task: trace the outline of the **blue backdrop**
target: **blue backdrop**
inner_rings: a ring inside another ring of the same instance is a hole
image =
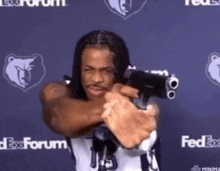
[[[123,37],[129,49],[132,64],[142,70],[149,69],[162,70],[167,69],[170,73],[174,73],[181,80],[176,99],[172,100],[157,99],[161,109],[160,128],[162,155],[162,171],[211,171],[220,170],[220,133],[219,128],[220,116],[220,55],[220,24],[218,16],[220,16],[219,0],[152,0],[126,1],[131,6],[119,8],[118,0],[74,0],[70,1],[18,0],[12,1],[0,0],[0,65],[2,69],[2,75],[0,79],[0,166],[0,171],[18,171],[22,170],[29,171],[37,170],[44,171],[73,171],[74,164],[68,151],[63,137],[54,133],[43,123],[41,115],[41,106],[39,100],[39,93],[41,89],[47,82],[62,80],[63,75],[71,75],[74,48],[78,39],[86,33],[96,29],[101,29],[113,31]]]

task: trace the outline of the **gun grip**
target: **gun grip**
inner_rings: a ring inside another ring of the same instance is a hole
[[[138,97],[140,98],[137,98],[133,99],[133,104],[134,102],[135,106],[143,110],[147,110],[147,104],[150,97],[151,96],[144,95],[146,94],[142,94]]]

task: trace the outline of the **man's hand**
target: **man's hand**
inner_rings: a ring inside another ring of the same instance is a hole
[[[155,116],[158,115],[159,110],[158,110],[157,106],[152,104],[148,106],[148,110],[140,110],[134,106],[134,104],[130,102],[130,98],[138,97],[138,90],[126,85],[116,84],[113,88],[111,92],[106,93],[105,98],[107,102],[104,106],[105,110],[102,115],[102,118],[109,128],[117,138],[122,145],[126,148],[130,149],[134,148],[140,144],[143,140],[147,139],[152,131],[156,129],[156,121]]]

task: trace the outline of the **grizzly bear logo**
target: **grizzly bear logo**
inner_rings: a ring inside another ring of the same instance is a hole
[[[3,72],[4,76],[8,81],[10,84],[14,86],[19,88],[25,92],[31,88],[39,84],[44,77],[45,75],[45,67],[43,63],[43,59],[41,55],[37,54],[35,54],[32,56],[23,57],[12,55],[8,55],[5,60],[5,64]]]
[[[209,79],[215,84],[220,86],[220,55],[217,53],[216,52],[212,53],[209,57],[209,60],[207,65],[206,66],[206,74]]]
[[[120,16],[125,20],[132,15],[133,15],[139,12],[143,7],[146,4],[147,0],[106,0],[104,1],[108,8],[114,13]]]

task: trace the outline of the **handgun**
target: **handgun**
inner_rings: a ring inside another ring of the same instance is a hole
[[[176,91],[179,85],[179,79],[174,75],[176,74],[171,74],[166,70],[147,70],[145,71],[137,70],[135,66],[131,67],[132,66],[128,66],[124,74],[124,78],[128,79],[127,80],[127,84],[139,90],[139,98],[133,99],[133,103],[138,107],[144,109],[146,109],[147,103],[149,99],[151,96],[155,96],[161,98],[174,99],[176,96]]]

